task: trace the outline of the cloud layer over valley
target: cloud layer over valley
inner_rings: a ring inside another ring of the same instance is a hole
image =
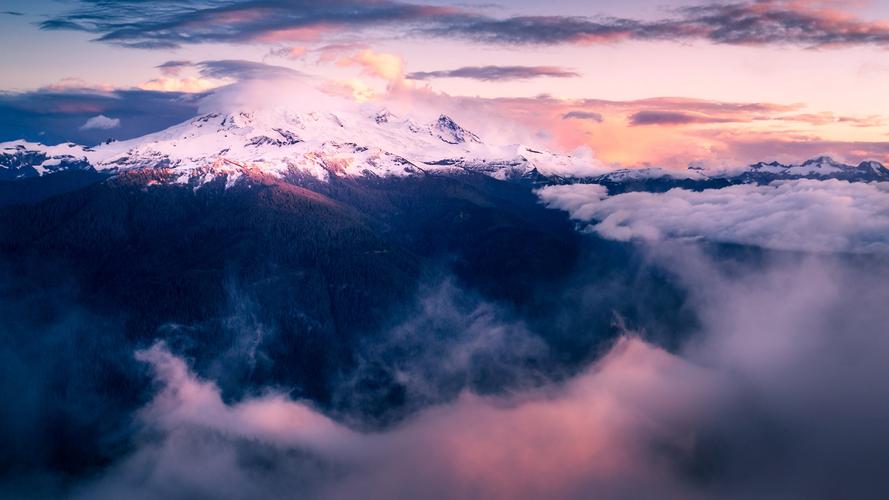
[[[887,276],[885,264],[867,268],[830,257],[776,258],[757,265],[742,264],[741,279],[726,273],[722,263],[692,245],[672,244],[655,251],[651,258],[687,284],[702,320],[700,331],[677,353],[666,352],[627,330],[603,358],[569,382],[501,396],[462,395],[454,401],[432,407],[387,430],[365,433],[338,424],[310,405],[274,390],[227,404],[212,381],[200,379],[161,343],[136,354],[138,359],[153,366],[159,389],[152,402],[138,413],[144,434],[134,452],[75,495],[82,499],[215,497],[220,498],[355,498],[542,498],[635,497],[658,491],[659,498],[806,498],[823,494],[875,499],[886,485],[880,473],[888,464],[882,451],[889,443],[889,435],[878,423],[889,417],[880,375],[889,346],[879,310],[889,296],[881,284]]]
[[[604,237],[620,241],[639,239],[656,242],[665,239],[700,239],[715,242],[757,246],[779,250],[790,250],[814,252],[889,252],[889,183],[853,183],[836,180],[819,180],[801,179],[764,185],[746,184],[700,191],[673,189],[664,193],[632,192],[609,196],[605,186],[592,185],[548,186],[539,191],[540,198],[551,207],[568,211],[574,219],[590,223],[589,228]]]

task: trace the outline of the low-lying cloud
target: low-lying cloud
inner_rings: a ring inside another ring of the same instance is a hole
[[[632,192],[610,196],[604,186],[592,185],[549,186],[538,191],[540,198],[551,207],[568,211],[572,218],[590,223],[589,229],[606,238],[620,241],[641,240],[687,239],[758,246],[771,249],[819,252],[889,252],[889,183],[850,183],[845,181],[804,179],[777,182],[767,185],[741,185],[701,191],[674,189],[664,193]]]
[[[94,481],[81,485],[75,499],[216,497],[223,498],[406,499],[640,498],[656,492],[660,499],[812,498],[821,495],[858,499],[879,498],[885,487],[886,448],[889,438],[881,424],[889,415],[882,375],[889,342],[883,330],[882,306],[888,298],[885,265],[859,266],[837,258],[769,259],[763,264],[739,264],[732,273],[692,245],[667,245],[653,250],[652,259],[687,285],[703,320],[698,335],[676,354],[661,350],[628,332],[602,359],[565,385],[550,385],[509,395],[483,397],[466,392],[454,401],[428,409],[389,430],[362,433],[336,422],[305,402],[271,391],[235,402],[225,402],[214,383],[195,376],[184,361],[159,343],[136,356],[153,367],[160,391],[138,415],[144,431],[136,450]]]

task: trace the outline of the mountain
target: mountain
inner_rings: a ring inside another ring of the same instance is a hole
[[[775,181],[802,179],[827,180],[831,179],[852,182],[889,182],[889,169],[877,161],[865,161],[856,165],[844,164],[826,156],[821,156],[796,164],[784,164],[777,162],[761,162],[742,168],[725,170],[697,168],[693,167],[679,171],[660,168],[620,169],[602,175],[577,179],[561,179],[562,182],[600,184],[606,186],[611,194],[634,191],[661,192],[676,188],[693,190],[716,189],[739,184],[768,184]]]
[[[789,165],[776,162],[766,163],[761,162],[750,166],[748,170],[734,176],[746,183],[766,183],[776,180],[781,180],[801,178],[816,179],[835,179],[856,182],[889,181],[889,170],[879,162],[873,161],[864,161],[855,166],[838,162],[827,156],[821,156],[806,161],[800,164],[793,164]]]
[[[157,172],[156,182],[182,184],[197,187],[217,178],[224,178],[228,187],[252,173],[282,179],[310,179],[325,181],[332,176],[349,177],[372,176],[383,177],[446,173],[458,171],[481,172],[498,179],[544,176],[587,175],[597,171],[595,166],[583,159],[536,150],[519,145],[499,145],[486,143],[446,115],[440,115],[434,122],[423,124],[409,118],[400,118],[385,110],[356,106],[332,111],[301,111],[284,108],[224,113],[207,113],[162,131],[132,140],[117,142],[110,141],[91,148],[68,144],[49,146],[19,141],[0,144],[0,180],[20,179],[73,170],[89,170],[109,174],[149,168]]]

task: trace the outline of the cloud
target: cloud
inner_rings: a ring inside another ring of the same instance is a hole
[[[399,56],[395,54],[380,52],[375,51],[371,49],[365,49],[352,55],[343,57],[337,60],[337,65],[344,67],[356,66],[361,68],[363,74],[372,77],[380,78],[390,82],[397,82],[404,79],[404,60]]]
[[[245,60],[206,60],[194,64],[201,76],[213,78],[232,78],[238,80],[263,79],[288,79],[298,78],[304,75],[299,71],[286,67]]]
[[[134,450],[92,481],[77,486],[77,499],[141,498],[287,498],[295,491],[307,499],[439,499],[636,498],[695,499],[804,498],[827,494],[862,500],[881,497],[889,434],[881,424],[889,415],[885,398],[885,358],[889,353],[881,307],[889,297],[886,262],[860,266],[834,257],[767,258],[758,262],[732,262],[732,271],[694,245],[668,245],[652,249],[651,262],[675,274],[690,290],[690,302],[700,314],[700,331],[683,347],[669,353],[628,332],[598,361],[566,382],[494,397],[466,393],[449,403],[435,406],[384,430],[358,431],[336,421],[309,404],[271,390],[236,401],[225,401],[215,383],[198,377],[162,343],[137,353],[138,359],[152,366],[160,391],[137,415],[143,431]]]
[[[407,79],[418,80],[423,80],[441,78],[465,78],[483,81],[494,81],[523,80],[544,77],[563,78],[580,77],[578,73],[564,68],[549,66],[481,66],[479,67],[463,67],[451,70],[447,70],[423,72],[414,72],[407,75]]]
[[[278,497],[277,491],[299,491],[306,499],[386,498],[571,498],[584,496],[584,492],[642,494],[667,474],[646,452],[650,431],[664,447],[686,448],[681,429],[658,429],[658,422],[672,422],[683,428],[697,405],[693,403],[710,389],[702,376],[695,377],[696,368],[673,360],[670,355],[636,340],[624,340],[596,368],[563,388],[554,388],[513,399],[484,398],[466,394],[450,405],[434,408],[392,430],[376,434],[356,432],[328,418],[307,404],[273,393],[232,404],[224,403],[215,384],[194,377],[182,360],[170,354],[161,343],[136,355],[153,367],[162,389],[139,416],[148,431],[162,437],[148,442],[89,488],[83,498],[103,499],[130,495],[138,489],[141,498],[182,497],[190,495],[233,498]],[[667,392],[660,398],[645,397],[659,387]],[[243,459],[247,456],[267,457],[262,463]],[[691,383],[672,386],[677,380]]]
[[[562,115],[562,119],[570,119],[587,120],[592,121],[598,123],[602,123],[604,120],[603,116],[599,113],[587,111],[570,111]]]
[[[393,1],[346,0],[319,3],[306,0],[232,0],[225,2],[203,2],[198,0],[154,2],[133,10],[130,1],[80,0],[76,9],[41,22],[42,29],[73,29],[97,34],[99,41],[132,47],[166,48],[195,43],[246,42],[316,41],[347,31],[387,27],[410,35],[461,39],[494,44],[524,44],[601,43],[629,40],[707,41],[720,44],[745,45],[791,45],[815,48],[869,45],[883,47],[889,45],[889,27],[884,23],[865,20],[812,3],[792,0],[766,0],[711,3],[674,9],[669,17],[652,20],[607,17],[537,16],[492,17],[464,7],[449,7]]]
[[[412,22],[452,13],[454,8],[420,5],[385,0],[381,1],[344,0],[335,2],[316,2],[308,0],[246,0],[210,3],[196,0],[154,2],[140,5],[140,9],[132,9],[128,1],[83,0],[69,13],[41,22],[42,29],[74,29],[98,34],[98,41],[131,47],[152,48],[168,48],[191,43],[260,41],[269,42],[318,40],[332,31],[347,29],[358,29]]]
[[[138,86],[141,90],[164,92],[204,93],[230,83],[234,80],[222,78],[180,77],[170,77],[165,76],[141,82]]]
[[[264,79],[276,80],[302,77],[302,73],[290,68],[258,62],[243,60],[208,60],[197,62],[176,60],[166,62],[158,66],[163,76],[149,80],[138,85],[143,90],[170,92],[203,93],[238,81]],[[184,76],[185,72],[196,73],[196,76]]]
[[[347,378],[340,380],[332,398],[337,407],[350,409],[355,413],[374,406],[374,400],[380,394],[367,386],[385,386],[380,380],[391,379],[399,388],[404,403],[397,408],[384,409],[383,415],[402,415],[455,399],[461,391],[468,389],[485,392],[498,385],[516,390],[537,385],[546,378],[541,370],[527,369],[531,365],[543,367],[552,354],[547,343],[529,330],[528,326],[515,320],[509,312],[456,285],[452,279],[439,284],[421,287],[416,308],[402,321],[387,330],[384,339],[366,340],[358,350],[356,366]]]
[[[222,92],[221,88],[239,81],[243,82],[265,80],[273,84],[280,80],[299,81],[305,78],[303,74],[290,68],[251,61],[231,59],[227,60],[208,60],[193,62],[181,60],[169,61],[158,66],[163,76],[140,83],[137,88],[117,88],[111,85],[90,83],[80,78],[67,78],[46,87],[32,91],[0,93],[0,140],[28,139],[32,141],[52,144],[67,141],[88,145],[107,139],[109,130],[114,130],[114,139],[127,139],[137,137],[166,128],[195,116],[201,103],[212,93]]]
[[[110,89],[78,88],[86,84],[67,85],[63,88],[55,87],[20,93],[0,93],[0,140],[24,139],[51,144],[68,141],[89,145],[108,138],[108,130],[92,128],[81,129],[85,122],[98,115],[113,117],[120,120],[120,126],[114,129],[114,138],[123,139],[141,136],[167,127],[193,117],[197,109],[197,102],[205,95],[200,93],[191,94],[133,89]]]
[[[647,125],[681,125],[699,123],[723,123],[730,120],[725,119],[674,111],[640,111],[630,115],[630,124],[634,126]]]
[[[793,180],[764,185],[740,185],[697,192],[676,188],[665,193],[635,192],[609,196],[605,187],[598,185],[555,186],[543,188],[537,193],[550,207],[568,211],[572,218],[590,223],[590,229],[605,238],[621,241],[641,239],[655,242],[665,239],[700,239],[716,242],[758,246],[771,249],[816,252],[888,252],[889,246],[889,183],[853,183],[835,180]]]
[[[117,118],[111,118],[101,114],[90,118],[79,128],[82,130],[98,129],[105,130],[119,128],[121,124],[121,120]]]
[[[723,143],[726,153],[732,157],[750,159],[757,161],[765,158],[794,161],[803,158],[826,155],[852,162],[857,162],[876,159],[889,162],[889,141],[852,141],[832,140],[814,133],[741,131],[725,130],[712,130],[707,132],[698,132],[703,138],[717,141]]]
[[[307,51],[306,47],[296,46],[289,47],[283,47],[269,50],[268,56],[273,57],[279,57],[292,60],[297,60],[306,55]]]
[[[810,3],[790,0],[759,0],[742,2],[719,2],[676,9],[673,17],[650,21],[621,18],[592,19],[584,17],[550,16],[523,16],[500,19],[477,17],[467,17],[440,27],[430,27],[429,31],[440,36],[463,37],[481,42],[515,44],[602,43],[626,40],[662,40],[707,41],[720,44],[741,45],[792,45],[813,48],[864,45],[889,46],[889,27],[884,23],[856,19],[843,13],[814,6]]]
[[[714,101],[687,98],[651,98],[640,100],[610,103],[611,107],[621,107],[631,114],[627,117],[631,126],[655,125],[672,126],[695,124],[713,124],[733,122],[750,122],[774,119],[789,120],[791,115],[784,114],[799,110],[802,106],[798,104],[783,105],[772,103],[745,103]]]
[[[56,82],[41,88],[40,91],[62,92],[92,94],[111,93],[116,89],[113,85],[105,83],[92,83],[78,77],[66,77]]]
[[[159,69],[164,76],[177,76],[181,73],[183,69],[189,68],[193,66],[192,62],[185,60],[170,60],[155,67]]]

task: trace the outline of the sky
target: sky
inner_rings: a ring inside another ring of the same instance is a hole
[[[846,161],[889,160],[889,102],[884,97],[889,81],[889,6],[885,2],[813,0],[630,0],[530,2],[359,0],[316,2],[305,0],[4,0],[0,17],[0,66],[0,140],[97,142],[105,138],[128,138],[161,129],[193,115],[201,98],[226,84],[282,70],[244,72],[247,63],[294,70],[363,101],[444,101],[471,126],[501,122],[521,125],[536,146],[567,152],[588,148],[599,159],[617,166],[682,168],[699,164],[733,166],[758,161],[799,161],[825,153]]]

